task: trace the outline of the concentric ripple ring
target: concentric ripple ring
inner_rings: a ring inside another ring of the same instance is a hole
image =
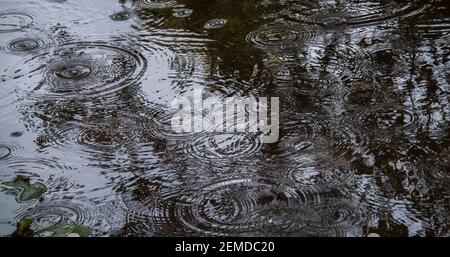
[[[102,43],[79,42],[65,45],[49,63],[48,67],[44,73],[44,83],[49,92],[45,93],[55,97],[66,97],[91,96],[107,94],[121,89],[139,81],[147,66],[146,58],[139,51]]]

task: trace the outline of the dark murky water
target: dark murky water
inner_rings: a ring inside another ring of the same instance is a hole
[[[140,0],[132,1],[44,0],[24,1],[0,0],[0,147],[0,235],[12,234],[17,222],[26,217],[33,217],[32,229],[67,223],[80,224],[92,230],[93,235],[128,236],[212,235],[265,236],[365,236],[371,232],[386,236],[449,236],[450,129],[450,11],[446,0],[427,1],[343,0]],[[189,95],[196,87],[221,97],[254,95],[280,98],[280,140],[274,144],[263,144],[252,134],[206,134],[176,135],[170,128],[169,104],[176,95]],[[27,178],[19,192],[6,185],[18,177]],[[43,186],[46,193],[39,199],[31,194]]]

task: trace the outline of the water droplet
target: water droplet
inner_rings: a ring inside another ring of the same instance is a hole
[[[174,9],[173,12],[173,16],[179,18],[184,18],[188,17],[192,15],[193,11],[192,9],[182,8],[178,8],[180,9]]]
[[[225,19],[211,19],[204,25],[204,29],[219,29],[223,27],[227,24],[228,21]]]
[[[14,131],[16,132],[13,132],[9,135],[12,137],[19,137],[23,135],[23,132],[19,131]]]
[[[123,21],[127,20],[131,18],[131,13],[128,11],[122,11],[120,12],[115,13],[111,15],[110,14],[110,18],[115,21]]]
[[[247,35],[247,41],[251,44],[258,48],[266,50],[280,50],[295,49],[302,46],[311,40],[315,36],[312,30],[308,27],[303,25],[299,26],[290,25],[282,24],[273,24],[271,25],[267,25],[262,27],[257,30],[252,32]]]
[[[42,49],[46,46],[46,44],[42,39],[36,38],[19,38],[12,41],[8,44],[7,48],[10,52],[17,53],[21,53],[25,52],[36,51]]]
[[[99,43],[87,43],[81,42],[68,44],[59,50],[60,55],[52,58],[49,62],[44,75],[45,86],[48,91],[47,96],[62,97],[76,97],[100,94],[106,94],[130,85],[141,77],[146,68],[146,60],[140,52],[131,49],[127,49],[116,46]]]

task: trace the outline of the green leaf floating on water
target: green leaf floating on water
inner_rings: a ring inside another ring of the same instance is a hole
[[[58,224],[47,227],[34,232],[30,228],[33,222],[33,218],[23,218],[17,225],[16,231],[13,234],[13,236],[24,237],[29,237],[33,236],[42,237],[87,237],[91,235],[91,231],[87,228],[81,225],[75,224]]]
[[[87,237],[91,235],[91,233],[89,229],[81,225],[75,224],[56,224],[58,225],[53,225],[35,232],[35,236],[40,236],[61,237],[65,237],[73,235],[78,235],[81,237]]]
[[[31,225],[33,221],[32,218],[25,218],[18,223],[17,226],[16,230],[13,235],[15,236],[22,237],[29,237],[33,235],[33,231],[30,228]]]
[[[16,198],[19,189],[11,188],[0,183],[0,236],[8,236],[18,229],[15,223],[14,225],[14,221],[19,213],[22,213],[31,208],[34,208],[37,203],[37,200],[22,202],[18,202]]]
[[[17,176],[15,180],[8,182],[4,182],[3,185],[10,187],[16,190],[18,190],[17,194],[16,199],[19,202],[25,202],[31,200],[35,200],[40,199],[47,189],[46,186],[41,183],[38,182],[33,184],[30,184],[30,179],[27,177],[21,176]]]

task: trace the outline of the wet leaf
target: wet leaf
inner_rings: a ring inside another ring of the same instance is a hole
[[[57,224],[40,230],[35,233],[35,236],[46,237],[74,237],[75,233],[81,237],[87,237],[91,235],[91,231],[87,228],[81,225],[75,224]]]
[[[17,224],[17,226],[16,230],[13,234],[13,236],[24,237],[29,237],[33,236],[33,232],[30,228],[31,225],[33,221],[31,218],[26,218],[22,220]]]
[[[32,200],[36,200],[40,199],[47,189],[46,186],[41,183],[38,182],[33,184],[30,184],[30,179],[27,177],[21,176],[17,176],[15,180],[8,182],[4,182],[3,185],[4,185],[11,188],[16,195],[16,200],[19,202],[24,202]]]
[[[3,185],[0,185],[0,236],[8,236],[13,234],[17,229],[16,225],[17,225],[14,221],[17,214],[23,212],[23,211],[34,206],[35,202],[30,202],[19,203],[15,198],[16,194],[17,193]]]

